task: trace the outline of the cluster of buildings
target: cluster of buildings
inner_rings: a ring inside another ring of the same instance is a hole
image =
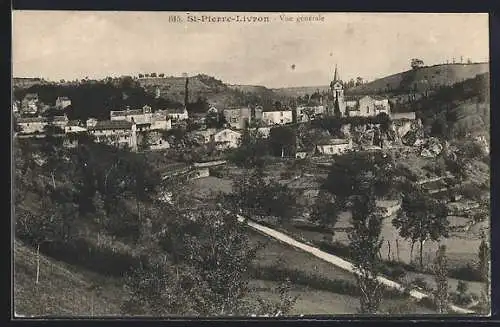
[[[45,112],[50,109],[54,109],[62,111],[71,105],[71,101],[68,97],[64,96],[58,97],[56,100],[55,107],[44,103],[39,99],[38,93],[29,93],[24,96],[22,100],[13,101],[13,112],[15,116],[20,116],[25,117],[27,116],[32,117],[43,114]]]
[[[179,109],[159,110],[153,112],[151,107],[145,105],[143,108],[135,110],[128,109],[117,111],[110,111],[110,120],[98,120],[94,118],[89,118],[85,122],[76,120],[70,121],[66,115],[58,115],[47,117],[37,116],[39,117],[18,117],[16,121],[18,137],[44,137],[48,126],[53,127],[54,134],[60,136],[66,136],[64,144],[69,147],[76,146],[78,140],[77,135],[86,134],[93,136],[95,142],[103,142],[120,147],[127,147],[134,151],[138,150],[138,145],[142,142],[152,149],[161,149],[170,147],[168,142],[164,140],[162,132],[172,129],[172,122],[179,122],[188,119],[188,111],[184,108]],[[69,104],[66,98],[58,98],[56,105],[64,106]],[[36,97],[30,97],[30,99],[36,99]]]
[[[65,141],[66,146],[75,146],[78,138],[72,136],[83,134],[91,135],[96,142],[103,142],[120,147],[127,147],[134,151],[141,147],[152,149],[163,149],[171,147],[162,132],[172,129],[172,124],[181,123],[191,118],[185,106],[179,109],[153,110],[147,105],[140,109],[127,109],[110,112],[109,120],[99,120],[91,118],[86,121],[71,121],[63,114],[50,117],[41,117],[41,105],[37,94],[29,93],[20,101],[13,103],[13,111],[17,117],[17,136],[22,137],[43,136],[49,124],[59,130],[61,135],[66,136]],[[339,78],[336,66],[328,96],[321,96],[319,103],[312,105],[300,105],[293,108],[279,104],[265,108],[261,105],[233,108],[225,108],[221,110],[212,105],[205,114],[216,114],[217,119],[224,117],[225,125],[218,129],[201,128],[190,133],[201,144],[213,144],[220,150],[239,147],[243,129],[248,129],[258,132],[264,138],[268,138],[272,127],[295,123],[302,123],[321,117],[333,116],[342,117],[372,117],[384,113],[395,119],[415,119],[414,113],[404,114],[400,117],[391,113],[389,99],[375,96],[344,96],[344,83]],[[316,145],[315,153],[330,155],[339,154],[353,149],[352,140],[342,139],[332,139]],[[54,108],[62,110],[71,106],[71,100],[67,97],[58,97]],[[307,156],[308,152],[300,148],[295,155],[299,158]]]

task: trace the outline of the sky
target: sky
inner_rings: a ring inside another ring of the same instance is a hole
[[[313,86],[329,84],[336,63],[341,77],[344,81],[358,76],[371,80],[407,70],[411,58],[421,58],[427,66],[456,60],[488,61],[489,55],[488,14],[334,13],[258,13],[189,13],[190,18],[209,14],[214,17],[255,16],[269,17],[269,21],[245,23],[231,22],[207,23],[187,21],[187,13],[157,12],[25,11],[13,11],[13,43],[12,60],[14,77],[42,77],[49,80],[95,78],[153,72],[176,76],[204,73],[233,84],[261,85],[271,87]],[[297,21],[297,16],[323,16],[323,21]],[[171,15],[180,16],[183,22],[168,22]],[[286,15],[291,21],[283,22],[280,15]]]

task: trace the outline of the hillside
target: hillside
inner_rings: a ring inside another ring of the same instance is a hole
[[[294,97],[303,96],[307,94],[311,95],[312,94],[318,91],[321,93],[330,91],[329,90],[329,86],[327,85],[323,85],[319,86],[296,87],[278,88],[272,89],[275,93],[281,96]]]
[[[219,107],[245,106],[249,104],[261,103],[266,104],[281,98],[271,90],[261,86],[231,85],[226,84],[222,81],[210,76],[200,74],[189,78],[188,91],[188,102],[195,102],[199,99],[205,99],[209,103]],[[165,77],[163,78],[139,78],[138,82],[148,93],[155,94],[157,89],[160,91],[160,97],[183,103],[184,101],[185,86],[186,78],[182,77]]]
[[[110,315],[119,315],[122,302],[123,291],[121,286],[111,279],[102,277],[81,269],[77,271],[74,267],[43,255],[40,256],[40,277],[39,284],[35,286],[36,272],[36,251],[16,240],[14,246],[14,273],[15,283],[14,294],[16,314],[27,316],[33,315],[40,316],[60,316],[69,315],[73,316]],[[100,285],[100,290],[96,289],[94,285]]]
[[[407,93],[414,92],[423,92],[439,88],[441,86],[450,86],[468,79],[473,78],[479,74],[483,74],[489,71],[489,63],[475,63],[471,64],[446,64],[424,67],[417,69],[411,70],[381,78],[365,84],[348,89],[348,93],[355,94]]]
[[[488,137],[489,139],[490,117],[490,96],[489,73],[485,73],[455,84],[452,86],[442,87],[430,95],[408,104],[409,109],[416,111],[419,117],[423,120],[424,126],[428,126],[430,133],[436,136],[459,137],[464,137],[469,134]]]

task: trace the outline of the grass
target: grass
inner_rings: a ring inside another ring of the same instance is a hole
[[[120,279],[103,277],[82,269],[77,270],[68,264],[49,258],[43,255],[40,256],[40,276],[39,283],[35,285],[36,275],[36,253],[30,248],[16,240],[14,247],[15,252],[14,257],[14,309],[16,314],[27,316],[92,316],[101,316],[120,315],[120,305],[125,294],[121,286]],[[100,291],[92,288],[100,286]]]
[[[359,298],[355,296],[335,293],[294,284],[290,292],[292,296],[298,296],[297,301],[288,316],[301,315],[349,315],[358,313],[359,303]],[[435,312],[420,305],[409,299],[398,299],[384,298],[381,304],[381,312],[387,312],[392,311],[399,306],[405,306],[404,314],[433,314]],[[278,295],[272,290],[278,286],[276,282],[260,280],[252,280],[250,286],[256,288],[256,295],[274,301],[278,301]]]

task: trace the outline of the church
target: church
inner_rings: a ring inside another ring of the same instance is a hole
[[[337,64],[335,68],[333,80],[331,81],[327,104],[327,113],[329,116],[342,117],[353,117],[355,116],[370,117],[376,116],[381,113],[385,113],[390,116],[390,107],[388,99],[383,97],[366,95],[362,96],[344,96],[344,85],[338,74]]]

